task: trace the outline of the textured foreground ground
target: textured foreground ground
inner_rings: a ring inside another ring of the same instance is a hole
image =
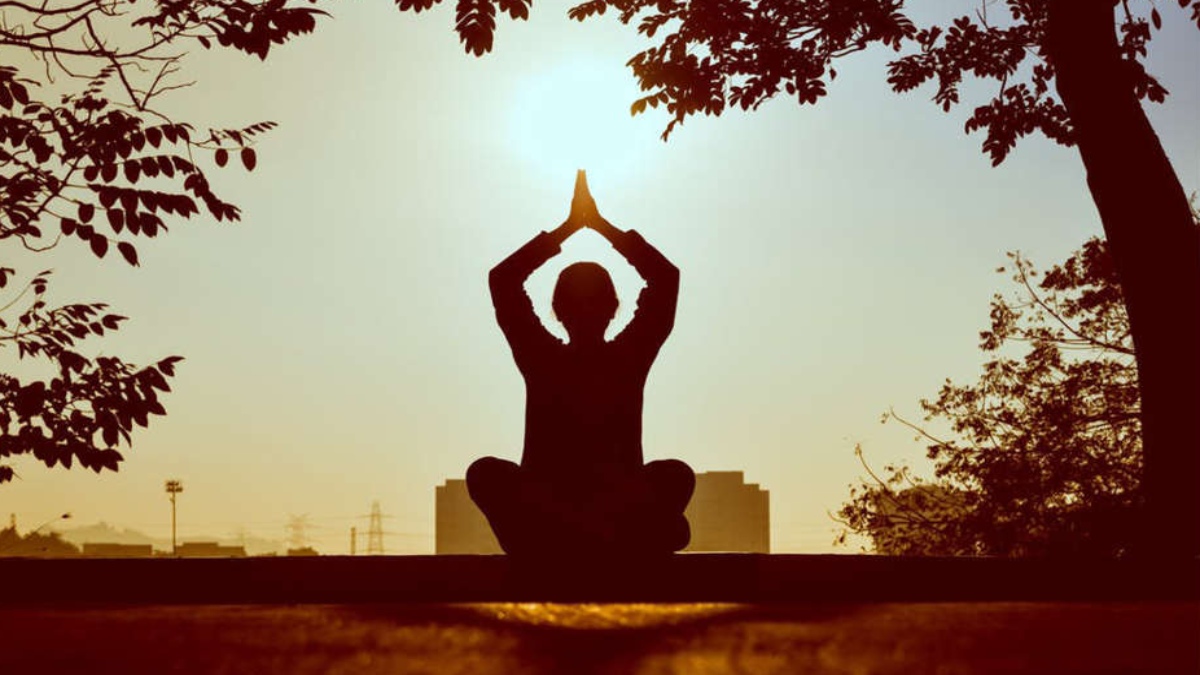
[[[341,605],[181,605],[57,607],[0,607],[0,673],[344,673],[358,675],[377,673],[638,673],[939,674],[966,673],[1200,673],[1200,604],[1189,602],[1092,603],[1031,602],[753,605],[743,604],[575,604],[529,603]]]

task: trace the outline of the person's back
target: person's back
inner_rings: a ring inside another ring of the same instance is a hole
[[[525,436],[520,467],[496,458],[479,459],[468,472],[468,486],[474,500],[484,512],[506,551],[584,550],[627,546],[641,550],[672,551],[687,545],[688,533],[682,514],[695,483],[691,470],[677,459],[643,465],[641,430],[643,390],[650,367],[673,325],[679,278],[678,269],[635,232],[619,230],[598,215],[581,175],[569,219],[554,231],[540,234],[493,269],[488,279],[497,316],[526,384]],[[609,273],[594,263],[577,263],[563,270],[554,293],[554,311],[570,336],[566,344],[549,333],[539,321],[524,290],[525,279],[560,250],[561,242],[583,226],[592,227],[614,245],[647,282],[629,325],[610,342],[603,338],[618,304]],[[539,543],[538,528],[555,535]]]
[[[527,408],[524,450],[521,464],[533,471],[555,473],[593,467],[636,469],[642,464],[641,432],[642,390],[649,367],[629,358],[628,351],[618,341],[601,345],[584,347],[567,344],[551,350],[523,369],[526,385]]]

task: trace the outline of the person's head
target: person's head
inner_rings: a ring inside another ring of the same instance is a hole
[[[601,339],[617,310],[618,300],[613,282],[605,268],[595,262],[578,262],[565,267],[560,274],[553,294],[552,307],[556,316],[566,329],[572,340]]]

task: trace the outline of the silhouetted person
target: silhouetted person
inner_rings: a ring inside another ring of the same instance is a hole
[[[636,554],[669,553],[686,547],[691,535],[683,513],[696,482],[692,470],[678,459],[644,463],[641,440],[643,389],[650,367],[673,326],[679,283],[679,270],[635,231],[622,231],[600,216],[580,171],[569,218],[555,230],[539,234],[490,271],[489,282],[496,315],[526,383],[525,435],[521,465],[489,456],[475,461],[466,473],[471,497],[486,515],[503,549],[510,554]],[[586,225],[605,237],[646,281],[630,324],[610,342],[603,337],[619,305],[613,284],[605,268],[591,261],[572,264],[561,272],[553,294],[552,309],[570,336],[566,344],[551,335],[540,322],[523,287],[530,274],[559,252],[562,241]]]

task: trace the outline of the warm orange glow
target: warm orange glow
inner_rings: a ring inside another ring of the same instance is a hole
[[[527,602],[523,603],[485,603],[467,606],[483,616],[517,624],[576,629],[626,629],[649,628],[675,625],[727,615],[746,606],[733,603],[620,603],[616,604]]]

